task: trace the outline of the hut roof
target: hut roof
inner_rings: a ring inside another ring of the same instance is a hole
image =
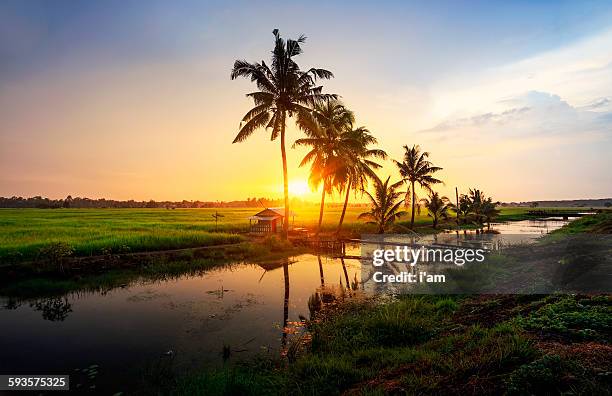
[[[261,220],[271,220],[284,217],[284,207],[278,208],[267,208],[257,213],[248,219]],[[294,216],[296,214],[292,211],[290,211],[290,216]]]

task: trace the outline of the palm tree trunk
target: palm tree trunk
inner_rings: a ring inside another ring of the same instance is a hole
[[[325,199],[327,183],[325,179],[324,179],[323,183],[321,203],[320,206],[320,213],[319,215],[318,226],[316,234],[317,235],[319,234],[321,230],[322,220],[323,216]]]
[[[283,228],[282,237],[285,241],[288,237],[288,233],[289,215],[290,212],[289,207],[288,182],[288,178],[287,163],[285,143],[285,129],[284,114],[283,116],[283,122],[281,126],[281,151],[283,167],[284,197],[284,206],[285,212]]]
[[[347,190],[346,194],[343,208],[336,233],[336,235],[339,235],[342,226],[346,211],[351,187],[351,181],[349,180],[347,187],[346,186]]]
[[[414,228],[415,208],[415,201],[416,197],[414,187],[415,189],[415,184],[413,181],[411,184],[412,191],[411,208],[411,223],[410,228],[412,229]]]

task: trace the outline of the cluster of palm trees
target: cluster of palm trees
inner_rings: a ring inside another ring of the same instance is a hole
[[[377,225],[377,233],[383,233],[394,224],[397,219],[407,213],[401,210],[403,202],[411,210],[410,229],[414,228],[415,213],[420,213],[420,207],[417,203],[416,185],[430,193],[428,198],[419,200],[428,210],[429,214],[433,219],[433,225],[435,229],[440,218],[447,216],[448,206],[448,199],[444,197],[440,198],[438,194],[433,191],[433,186],[443,182],[433,176],[442,169],[429,161],[430,152],[422,151],[418,145],[409,146],[404,145],[404,156],[402,162],[394,160],[400,174],[401,180],[395,183],[390,183],[390,177],[383,181],[377,178],[373,178],[374,194],[366,193],[372,204],[371,210],[361,214],[359,218],[368,220],[368,222]],[[398,191],[403,184],[407,185],[405,193]]]
[[[458,224],[468,224],[483,225],[486,223],[489,227],[492,220],[499,215],[500,211],[496,208],[499,202],[494,202],[492,197],[486,197],[483,191],[475,188],[473,189],[469,189],[469,194],[462,194],[459,198],[458,205],[452,205],[453,210],[456,212]]]
[[[292,119],[305,136],[296,140],[292,147],[308,147],[308,151],[299,166],[310,166],[309,183],[313,189],[321,186],[322,191],[317,233],[321,230],[326,196],[336,191],[345,195],[343,208],[336,232],[340,232],[344,219],[351,192],[362,192],[372,201],[371,210],[358,217],[375,224],[379,233],[383,233],[393,225],[397,219],[407,213],[402,210],[403,203],[411,209],[410,229],[414,228],[415,212],[421,211],[415,189],[417,185],[429,193],[429,197],[420,200],[432,218],[435,229],[440,219],[448,217],[449,210],[456,209],[464,221],[488,221],[496,215],[489,206],[494,204],[490,198],[486,199],[479,190],[470,190],[470,196],[463,196],[456,208],[444,197],[433,191],[433,186],[442,182],[433,175],[443,169],[432,164],[428,152],[422,152],[418,145],[404,147],[404,157],[401,161],[394,161],[401,177],[400,182],[390,183],[390,177],[383,181],[374,172],[382,166],[375,160],[384,160],[388,157],[384,151],[375,147],[377,140],[366,127],[356,125],[354,113],[341,102],[336,94],[323,93],[319,80],[332,78],[333,74],[328,70],[317,68],[302,70],[295,61],[295,57],[302,53],[301,45],[306,41],[303,35],[296,40],[283,40],[276,28],[273,32],[275,42],[270,65],[263,61],[254,63],[236,59],[230,78],[246,77],[256,84],[258,90],[246,95],[254,101],[254,106],[243,117],[234,143],[244,141],[259,128],[271,131],[271,140],[280,139],[283,171],[285,212],[282,237],[287,238],[289,213],[288,180],[286,148],[286,128],[288,120]],[[370,180],[375,190],[372,194],[365,190]],[[407,187],[405,193],[399,190],[404,183]],[[469,200],[469,206],[462,206],[464,200]]]
[[[301,44],[305,43],[305,36],[301,36],[296,40],[283,40],[277,28],[273,32],[275,42],[270,66],[263,61],[254,63],[250,63],[244,60],[236,60],[230,75],[231,80],[241,77],[248,78],[256,84],[258,90],[246,95],[253,100],[255,106],[244,115],[240,125],[239,131],[233,142],[243,142],[257,130],[263,128],[271,131],[271,141],[280,138],[281,153],[283,169],[285,212],[283,228],[283,238],[287,238],[289,215],[288,178],[286,150],[285,145],[287,118],[300,117],[304,118],[310,115],[313,107],[327,100],[337,99],[337,95],[322,93],[322,86],[316,84],[319,79],[329,79],[333,77],[332,72],[319,68],[301,69],[294,58],[302,53]]]
[[[252,63],[242,60],[235,61],[230,78],[246,77],[256,84],[258,91],[247,94],[254,101],[254,107],[246,113],[242,120],[234,143],[244,141],[255,131],[262,128],[271,131],[271,141],[280,138],[281,153],[283,168],[285,212],[282,236],[287,237],[289,212],[288,181],[285,135],[287,120],[291,117],[307,137],[295,141],[294,146],[305,146],[311,149],[301,162],[301,167],[310,164],[311,170],[309,181],[312,187],[322,186],[322,196],[318,231],[321,227],[325,196],[335,190],[346,194],[344,206],[338,227],[339,232],[343,222],[351,191],[363,190],[368,178],[376,177],[374,170],[381,167],[373,159],[386,159],[386,152],[370,147],[378,142],[365,127],[356,127],[354,114],[338,100],[338,95],[323,93],[322,86],[317,85],[318,80],[332,78],[333,74],[325,69],[311,68],[303,71],[295,61],[295,57],[302,53],[301,45],[307,39],[302,35],[296,40],[289,39],[284,41],[276,28],[273,32],[275,42],[270,66],[263,61]]]
[[[309,149],[299,166],[310,164],[309,184],[315,188],[322,184],[322,193],[318,223],[317,233],[320,231],[323,217],[325,196],[336,190],[345,196],[343,208],[336,233],[340,232],[345,215],[351,191],[363,191],[369,179],[377,178],[374,170],[382,167],[373,159],[386,159],[387,155],[384,151],[370,146],[377,144],[377,139],[364,127],[355,127],[355,118],[353,112],[348,109],[339,101],[334,98],[314,106],[313,110],[310,114],[298,116],[297,123],[305,133],[307,137],[296,140],[294,146],[305,146]]]

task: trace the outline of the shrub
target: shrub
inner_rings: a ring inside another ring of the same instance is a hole
[[[65,258],[72,256],[74,254],[74,250],[71,246],[64,242],[54,242],[43,247],[39,249],[39,257],[47,261],[53,269],[57,269],[63,272],[64,268],[63,263]]]
[[[562,380],[570,366],[557,355],[547,355],[530,363],[522,365],[518,369],[511,373],[506,383],[508,395],[545,394],[561,394],[563,389]]]

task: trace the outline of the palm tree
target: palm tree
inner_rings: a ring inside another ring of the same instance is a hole
[[[438,171],[442,170],[442,168],[434,166],[428,159],[430,152],[420,152],[420,146],[415,145],[411,148],[406,145],[404,147],[405,150],[403,162],[395,161],[403,181],[409,185],[406,194],[406,199],[411,201],[411,219],[410,228],[414,228],[415,200],[416,202],[415,184],[419,184],[421,188],[431,191],[432,185],[443,182],[433,177],[432,174]],[[411,200],[410,195],[412,195]]]
[[[474,215],[474,222],[480,225],[487,223],[490,229],[490,223],[494,218],[498,216],[500,212],[497,208],[498,202],[493,202],[492,197],[487,197],[483,191],[476,189],[469,189],[469,195],[467,199],[469,203],[469,212]]]
[[[432,218],[433,228],[436,229],[440,218],[448,218],[448,211],[453,207],[449,200],[446,196],[440,197],[437,192],[430,192],[429,198],[425,198],[421,199],[421,203],[428,209],[428,216]]]
[[[364,127],[360,127],[345,133],[346,140],[352,144],[345,161],[341,175],[338,189],[340,193],[346,189],[346,193],[343,208],[337,229],[336,235],[339,235],[345,216],[351,190],[356,191],[364,191],[369,179],[374,179],[377,177],[373,170],[381,168],[381,165],[373,161],[374,157],[383,160],[387,158],[385,150],[369,148],[369,146],[377,143],[377,139],[370,134],[369,130]]]
[[[497,207],[498,202],[493,202],[491,197],[488,197],[483,204],[482,210],[482,214],[487,223],[487,226],[490,230],[490,225],[491,221],[499,215],[501,211]]]
[[[306,37],[302,35],[296,40],[290,39],[286,41],[280,37],[278,29],[274,29],[275,44],[272,53],[272,59],[270,67],[263,61],[259,63],[250,63],[244,60],[236,60],[230,76],[232,80],[241,77],[248,78],[257,85],[258,91],[246,95],[254,100],[254,107],[246,113],[241,122],[239,132],[232,143],[243,142],[256,130],[262,128],[271,129],[271,141],[280,136],[280,140],[283,171],[285,212],[283,230],[283,238],[287,238],[289,214],[288,179],[285,139],[286,123],[288,117],[307,115],[313,106],[325,99],[338,97],[336,95],[322,94],[322,86],[316,86],[316,79],[328,79],[333,77],[332,73],[324,69],[312,68],[303,72],[293,58],[302,53],[301,44],[305,42]]]
[[[311,165],[309,180],[311,187],[317,188],[322,183],[322,193],[317,235],[321,229],[326,195],[331,193],[334,187],[339,184],[338,177],[341,177],[344,160],[355,145],[349,138],[346,133],[351,127],[355,119],[353,113],[337,100],[329,100],[315,106],[311,114],[300,114],[296,122],[308,137],[296,140],[293,146],[307,146],[311,148],[300,163],[300,167],[310,163]]]
[[[458,206],[452,203],[452,209],[458,214],[458,218],[463,224],[467,224],[467,218],[471,210],[470,205],[470,201],[467,195],[462,194],[459,198]]]
[[[485,199],[484,193],[480,190],[475,188],[476,189],[469,189],[469,193],[468,197],[470,210],[469,210],[474,216],[474,221],[479,224],[483,224],[483,206]]]
[[[374,178],[374,195],[371,195],[368,191],[364,191],[372,203],[372,207],[369,212],[362,213],[357,217],[360,219],[366,219],[368,224],[374,224],[378,226],[378,233],[383,234],[398,218],[407,212],[399,211],[404,199],[401,199],[402,192],[397,191],[404,181],[397,182],[389,185],[390,175],[384,183],[379,177]]]

